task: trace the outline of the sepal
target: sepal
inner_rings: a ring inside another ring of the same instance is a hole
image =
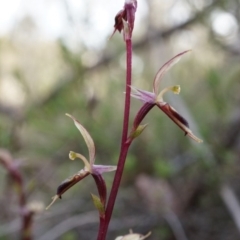
[[[92,174],[92,176],[94,179],[97,187],[101,202],[105,208],[105,206],[107,195],[107,190],[105,181],[103,177],[101,176],[103,175],[97,174]]]
[[[75,125],[78,129],[82,135],[85,141],[88,148],[89,154],[89,160],[90,164],[93,164],[94,163],[95,155],[95,146],[93,140],[87,130],[82,126],[78,120],[71,115],[70,114],[66,114],[66,116],[70,117],[74,122]]]
[[[131,90],[132,90],[131,92],[131,96],[142,101],[144,103],[150,103],[154,104],[156,99],[156,97],[155,93],[139,89],[132,86],[130,86]]]
[[[155,105],[155,102],[154,104],[150,103],[145,103],[140,109],[136,115],[135,120],[134,118],[133,128],[132,132],[136,130],[144,118],[147,114]]]
[[[183,52],[178,54],[171,59],[162,66],[158,71],[154,79],[153,86],[153,91],[157,96],[158,94],[160,83],[163,77],[167,71],[181,59],[182,55],[192,50],[187,50]]]
[[[181,116],[176,110],[167,103],[157,103],[157,105],[166,115],[182,129],[185,133],[185,135],[187,135],[194,140],[199,143],[203,142],[202,141],[202,140],[196,137],[189,128],[189,125],[186,119]]]
[[[90,174],[90,172],[85,170],[86,169],[83,169],[79,171],[79,172],[63,181],[59,186],[58,186],[56,195],[51,199],[53,199],[49,206],[45,209],[49,209],[52,204],[59,198],[61,199],[63,194],[69,189],[84,178]]]
[[[109,165],[92,165],[92,174],[102,174],[106,172],[111,172],[116,170],[117,168],[117,166]]]

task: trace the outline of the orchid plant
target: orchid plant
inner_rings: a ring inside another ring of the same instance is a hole
[[[60,184],[57,190],[57,194],[53,198],[53,200],[49,207],[69,189],[78,182],[89,175],[92,175],[98,189],[99,197],[93,194],[92,196],[94,204],[98,210],[100,221],[97,240],[105,240],[115,203],[124,169],[125,163],[130,145],[143,131],[147,125],[141,125],[142,121],[150,110],[155,106],[159,108],[174,122],[183,130],[185,134],[197,142],[202,142],[202,140],[195,136],[190,129],[187,121],[171,106],[163,100],[163,96],[166,92],[171,91],[177,95],[180,91],[180,86],[178,85],[167,87],[160,91],[159,89],[161,81],[168,70],[181,59],[181,57],[189,51],[188,50],[178,54],[163,65],[158,71],[153,82],[153,92],[150,92],[136,88],[132,84],[132,34],[134,27],[135,15],[137,8],[137,0],[126,0],[123,9],[119,11],[115,18],[114,30],[112,36],[113,36],[116,31],[123,32],[123,36],[126,46],[126,73],[125,96],[125,101],[123,119],[122,135],[120,151],[117,166],[95,165],[95,145],[89,133],[74,117],[69,114],[65,114],[72,119],[75,125],[82,135],[88,148],[89,154],[89,160],[81,154],[70,151],[69,158],[72,160],[78,158],[82,160],[84,164],[84,168]],[[142,101],[144,103],[137,113],[134,119],[131,131],[129,131],[129,121],[131,101],[131,96]],[[105,182],[101,174],[105,172],[116,171],[109,196],[107,199],[107,192]],[[138,240],[145,239],[151,234],[143,235],[130,232],[128,235],[117,237],[117,240],[134,239]]]

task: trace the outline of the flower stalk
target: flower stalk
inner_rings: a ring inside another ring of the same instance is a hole
[[[105,240],[109,224],[112,214],[119,188],[122,177],[126,159],[128,152],[128,150],[133,140],[128,140],[129,117],[131,100],[131,88],[130,88],[132,80],[132,42],[131,38],[134,25],[135,14],[136,8],[134,10],[131,4],[130,10],[127,8],[125,3],[126,10],[128,17],[129,22],[125,22],[125,19],[123,19],[123,25],[124,33],[123,33],[125,41],[126,47],[126,70],[125,101],[124,109],[123,124],[122,135],[120,152],[118,162],[117,169],[114,178],[111,190],[106,208],[105,220],[102,222],[100,222],[100,226],[98,236],[98,240]]]

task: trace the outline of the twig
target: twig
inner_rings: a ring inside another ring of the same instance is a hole
[[[232,218],[233,219],[236,226],[240,234],[240,205],[238,200],[233,190],[228,184],[223,184],[220,190],[220,195],[222,198]]]
[[[39,238],[36,240],[50,240],[59,239],[59,237],[68,231],[74,228],[85,225],[91,223],[97,223],[98,221],[96,211],[91,212],[87,213],[86,213],[71,217],[61,222],[61,223],[54,227]]]
[[[69,218],[68,219],[63,221],[45,233],[45,234],[35,240],[54,240],[58,239],[65,233],[75,228],[90,224],[97,224],[98,222],[98,218],[96,214],[96,211],[92,211],[87,213],[77,215]],[[112,219],[110,228],[109,229],[110,232],[122,230],[120,229],[129,229],[129,225],[131,228],[138,227],[142,227],[146,228],[149,226],[153,227],[154,226],[158,225],[160,221],[163,221],[163,219],[155,215],[151,215],[147,217],[146,218],[146,214],[142,215],[135,216],[131,216],[125,217],[121,219]]]
[[[165,218],[172,230],[176,239],[179,240],[188,240],[188,239],[185,233],[181,223],[179,219],[175,213],[171,211],[169,211],[164,215],[165,217]]]
[[[31,240],[32,238],[32,221],[33,213],[26,205],[26,195],[24,189],[24,185],[22,175],[18,168],[18,166],[14,162],[12,158],[12,157],[8,151],[1,149],[0,150],[0,162],[3,166],[6,169],[16,185],[17,193],[19,200],[19,205],[21,216],[22,225],[21,230],[21,239],[24,240]]]

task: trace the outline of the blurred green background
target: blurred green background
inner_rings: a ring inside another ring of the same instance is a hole
[[[133,39],[133,85],[139,88],[151,91],[153,79],[158,68],[172,57],[182,51],[192,49],[186,56],[166,74],[161,86],[181,84],[181,95],[166,94],[164,98],[188,120],[191,128],[196,135],[205,141],[201,144],[197,144],[183,134],[181,130],[157,108],[153,109],[144,121],[148,126],[141,136],[131,146],[127,160],[122,182],[109,230],[108,240],[128,233],[130,228],[142,234],[152,231],[150,239],[157,240],[213,240],[236,240],[240,238],[240,176],[239,158],[240,152],[240,34],[239,30],[240,12],[240,0],[170,0],[166,1],[154,0],[139,0]],[[18,165],[23,176],[29,204],[35,200],[47,206],[62,181],[82,168],[82,162],[68,160],[68,154],[70,150],[87,155],[87,149],[82,137],[65,113],[73,114],[88,130],[95,142],[97,154],[95,164],[117,164],[120,145],[124,98],[125,64],[125,46],[121,34],[116,33],[110,40],[116,13],[123,7],[124,1],[94,0],[83,1],[71,0],[53,0],[49,1],[11,0],[0,5],[0,148],[9,151]],[[33,228],[34,240],[70,240],[79,239],[83,240],[96,239],[98,227],[98,215],[92,203],[90,193],[98,194],[93,179],[89,176],[71,189],[47,211],[43,211],[35,216]],[[0,166],[0,240],[11,239],[19,239],[20,217],[15,190],[6,170]],[[138,100],[132,99],[130,126],[141,104]],[[114,173],[104,174],[109,192]]]

